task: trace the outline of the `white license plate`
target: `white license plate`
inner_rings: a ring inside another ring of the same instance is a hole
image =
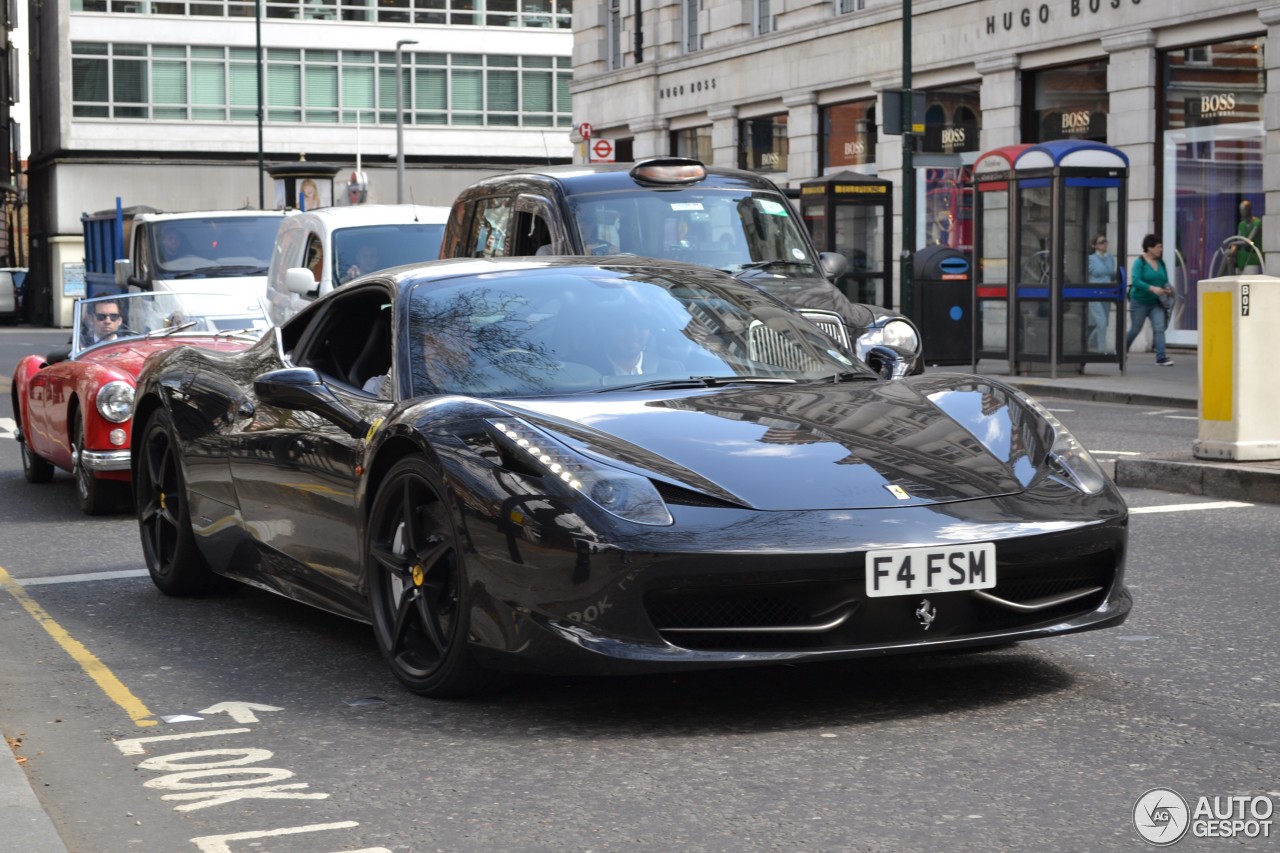
[[[871,551],[866,553],[866,588],[868,597],[880,597],[986,589],[996,586],[996,556],[994,543],[973,543],[959,546],[888,549]]]

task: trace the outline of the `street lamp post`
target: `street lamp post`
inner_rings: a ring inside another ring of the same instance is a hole
[[[404,203],[404,175],[403,106],[402,48],[407,45],[417,44],[417,40],[403,39],[396,42],[395,49],[395,77],[396,127],[396,200],[398,204]]]
[[[916,238],[916,176],[914,164],[914,104],[912,70],[912,15],[911,0],[902,0],[902,44],[903,66],[902,71],[903,155],[903,214],[900,280],[900,304],[902,312],[909,317],[914,316],[915,308],[914,257]]]

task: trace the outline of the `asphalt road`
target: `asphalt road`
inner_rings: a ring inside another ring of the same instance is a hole
[[[871,662],[620,679],[524,680],[495,695],[464,702],[428,701],[406,694],[389,675],[366,628],[249,589],[204,601],[165,598],[147,580],[131,517],[81,517],[68,474],[43,487],[24,482],[16,447],[0,419],[0,565],[14,581],[0,591],[0,726],[70,851],[89,853],[140,851],[401,851],[1134,850],[1144,846],[1133,826],[1133,804],[1147,789],[1167,785],[1187,797],[1280,796],[1280,636],[1273,592],[1280,506],[1226,504],[1155,491],[1127,491],[1133,514],[1128,573],[1138,605],[1124,627],[981,653],[890,658]],[[1049,404],[1100,456],[1159,451],[1196,434],[1186,412],[1064,401]],[[11,418],[6,384],[18,352],[48,349],[58,332],[0,329],[0,418]],[[1185,839],[1186,849],[1275,849],[1273,839]]]

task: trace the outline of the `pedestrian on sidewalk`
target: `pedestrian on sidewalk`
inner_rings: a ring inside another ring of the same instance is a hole
[[[1157,366],[1172,366],[1174,362],[1166,354],[1165,333],[1169,316],[1160,298],[1172,296],[1173,292],[1162,256],[1163,246],[1161,238],[1155,234],[1147,234],[1142,241],[1142,255],[1136,259],[1131,270],[1129,290],[1130,310],[1130,326],[1126,338],[1126,351],[1130,348],[1145,322],[1150,319]]]
[[[1087,283],[1095,287],[1115,287],[1116,263],[1114,258],[1108,254],[1108,241],[1105,234],[1099,233],[1094,235],[1092,243],[1094,250],[1087,258]],[[1112,302],[1106,301],[1089,301],[1087,305],[1087,336],[1088,350],[1092,352],[1105,353],[1110,349],[1107,344],[1107,330],[1110,318]]]

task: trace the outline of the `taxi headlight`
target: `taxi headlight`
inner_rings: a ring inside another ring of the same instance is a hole
[[[134,386],[127,382],[118,380],[107,383],[99,390],[96,400],[96,406],[99,413],[106,420],[113,423],[122,423],[131,417],[135,393]]]
[[[671,525],[673,518],[654,485],[648,478],[603,464],[578,453],[522,420],[511,418],[489,420],[500,442],[549,480],[584,497],[611,514],[628,521],[649,525]]]
[[[920,350],[920,339],[915,327],[905,319],[894,318],[880,324],[874,325],[863,332],[857,340],[856,347],[857,353],[865,362],[865,357],[872,347],[880,345],[890,346],[900,351],[910,353],[913,357],[918,355]]]

